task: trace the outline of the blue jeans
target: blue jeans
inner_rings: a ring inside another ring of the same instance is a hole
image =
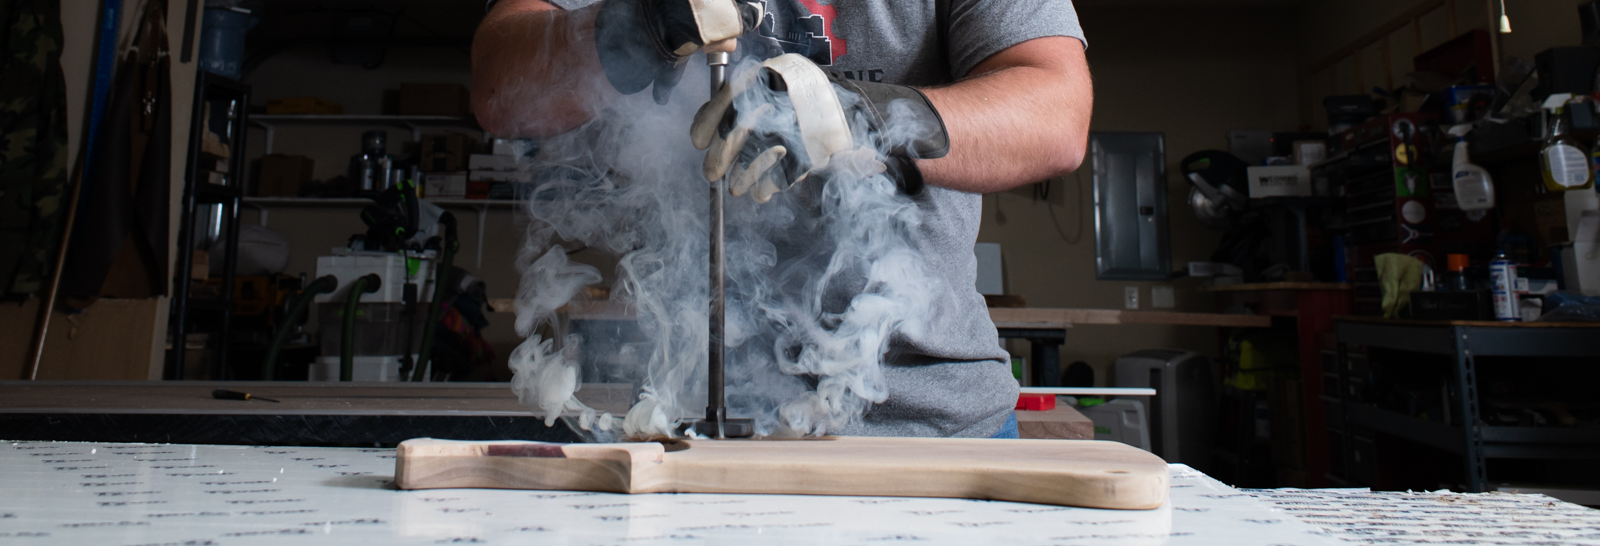
[[[1003,439],[1018,439],[1019,435],[1018,422],[1014,411],[1008,418],[1003,426],[990,438]]]

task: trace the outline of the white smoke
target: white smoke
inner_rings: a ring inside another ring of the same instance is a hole
[[[533,168],[540,174],[528,198],[529,229],[519,263],[524,278],[518,294],[517,329],[527,340],[512,354],[513,387],[522,403],[546,415],[547,425],[564,410],[578,417],[567,422],[594,440],[643,439],[672,436],[679,422],[704,416],[707,374],[709,184],[700,172],[703,153],[695,150],[688,139],[692,114],[706,100],[704,68],[696,57],[669,105],[656,105],[646,92],[616,100],[582,128],[543,142]],[[725,339],[728,416],[754,419],[758,436],[806,436],[838,432],[889,396],[881,365],[896,335],[917,333],[933,309],[932,294],[947,293],[909,239],[924,214],[916,202],[897,191],[871,147],[834,157],[824,175],[813,175],[764,204],[729,196],[726,207],[727,327]],[[557,308],[583,299],[582,287],[602,280],[598,269],[568,261],[561,240],[619,257],[610,298],[634,310],[640,340],[586,338],[578,334],[541,334],[541,325],[555,326]],[[621,374],[640,387],[640,396],[617,428],[616,417],[579,404],[574,393],[583,382],[614,381]],[[775,102],[779,112],[764,123],[789,128],[794,113],[779,95],[740,99]],[[637,369],[616,367],[631,357],[639,362]],[[585,370],[598,370],[603,377],[586,377]],[[857,145],[869,142],[865,134],[857,134]],[[631,356],[627,358],[606,357],[607,351]],[[756,68],[746,61],[739,70]]]

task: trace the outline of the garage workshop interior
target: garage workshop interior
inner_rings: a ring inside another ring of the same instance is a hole
[[[1600,13],[1599,0],[6,0],[0,11],[0,544],[754,544],[1587,544],[1600,545]]]

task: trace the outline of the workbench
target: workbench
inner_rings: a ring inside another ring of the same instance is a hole
[[[1372,317],[1339,317],[1335,324],[1338,342],[1337,367],[1326,371],[1337,414],[1329,416],[1330,432],[1343,436],[1343,481],[1352,484],[1372,484],[1373,453],[1372,432],[1383,433],[1458,454],[1467,473],[1462,482],[1468,491],[1485,491],[1489,485],[1486,458],[1543,458],[1594,459],[1600,452],[1600,429],[1577,426],[1488,426],[1481,421],[1478,358],[1515,356],[1600,358],[1600,323],[1389,320]],[[1448,387],[1455,394],[1441,420],[1425,419],[1380,407],[1365,391],[1369,363],[1351,352],[1355,346],[1448,356],[1451,363]]]
[[[1109,309],[1019,308],[992,307],[988,310],[1001,339],[1025,339],[1031,343],[1032,358],[1030,363],[1031,385],[1045,387],[1061,386],[1060,345],[1065,341],[1067,330],[1075,325],[1117,325],[1144,324],[1263,328],[1271,326],[1271,318],[1265,316],[1154,311],[1130,311]]]
[[[1298,340],[1300,376],[1300,409],[1304,430],[1304,461],[1279,461],[1276,466],[1286,474],[1299,477],[1288,481],[1303,481],[1311,487],[1327,487],[1332,458],[1326,422],[1322,366],[1324,348],[1332,345],[1333,316],[1349,315],[1352,304],[1352,285],[1347,283],[1293,282],[1271,282],[1212,286],[1204,289],[1213,293],[1216,307],[1220,311],[1247,309],[1253,314],[1294,320]]]
[[[1025,544],[1312,546],[1357,543],[1481,540],[1504,535],[1507,543],[1599,544],[1600,513],[1538,495],[1472,495],[1289,490],[1241,492],[1182,465],[1171,465],[1170,501],[1159,509],[1140,511],[1095,510],[1006,502],[921,498],[682,494],[630,495],[581,492],[465,489],[405,491],[393,489],[393,449],[220,446],[165,444],[0,442],[0,476],[5,476],[6,494],[0,496],[0,541],[9,544],[352,544],[676,544],[864,544],[911,541],[930,545]]]
[[[1103,309],[1002,307],[989,307],[988,311],[1001,339],[1022,339],[1031,342],[1032,357],[1029,371],[1033,379],[1031,386],[1051,387],[1060,386],[1060,347],[1066,338],[1066,331],[1075,325],[1122,325],[1141,324],[1265,328],[1271,325],[1271,317],[1234,314]],[[634,311],[626,304],[604,299],[576,301],[558,309],[562,331],[566,331],[567,324],[588,321],[629,321],[637,319]],[[514,298],[491,298],[487,304],[495,312],[514,312],[516,307]]]
[[[295,382],[0,381],[0,438],[35,440],[157,442],[245,445],[388,445],[416,437],[481,440],[580,441],[563,423],[546,428],[541,417],[519,403],[508,383],[299,383]],[[1024,438],[1059,439],[1093,439],[1093,422],[1069,406],[1062,405],[1050,411],[1018,411],[1019,429]],[[623,416],[636,396],[629,385],[585,384],[576,394],[587,406]],[[219,388],[280,400],[280,403],[213,399],[210,392]]]
[[[547,428],[540,418],[521,405],[507,383],[316,383],[286,382],[0,381],[0,438],[41,440],[159,442],[252,445],[360,445],[391,444],[418,436],[478,440],[511,439],[547,441],[580,441],[562,424]],[[584,403],[606,411],[625,412],[634,395],[630,387],[587,384],[577,394]],[[276,399],[282,403],[213,399],[211,391],[220,388]]]

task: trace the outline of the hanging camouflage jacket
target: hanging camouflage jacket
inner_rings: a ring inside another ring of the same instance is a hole
[[[0,62],[0,299],[20,299],[41,291],[49,274],[64,218],[67,177],[67,115],[65,81],[60,61],[63,39],[59,0],[5,0],[0,6]]]

